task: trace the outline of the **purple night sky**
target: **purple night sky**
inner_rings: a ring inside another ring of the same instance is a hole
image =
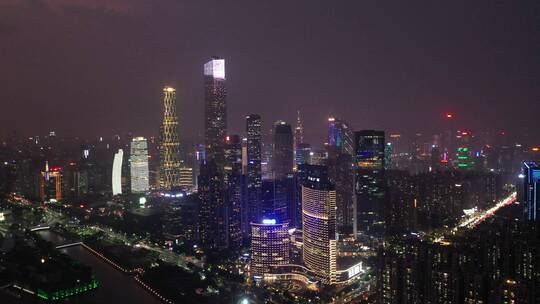
[[[294,124],[297,108],[303,112],[307,141],[317,144],[323,141],[326,118],[331,115],[349,120],[355,129],[376,128],[402,132],[432,132],[443,128],[443,113],[453,111],[460,126],[474,130],[526,132],[539,138],[538,120],[540,108],[540,4],[536,1],[417,1],[216,1],[123,0],[0,0],[0,136],[16,130],[21,135],[43,134],[54,129],[59,134],[90,136],[110,136],[131,131],[138,135],[157,135],[160,122],[161,88],[165,85],[176,86],[181,124],[181,135],[190,140],[203,133],[203,86],[202,67],[206,59],[216,54],[227,60],[229,133],[243,132],[245,115],[254,112],[263,115],[264,129],[269,129],[272,121],[282,118]]]

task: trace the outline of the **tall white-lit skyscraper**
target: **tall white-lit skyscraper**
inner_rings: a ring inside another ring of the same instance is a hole
[[[115,153],[113,162],[112,179],[112,193],[113,195],[117,195],[122,194],[122,189],[121,174],[122,170],[123,154],[123,150],[119,149],[117,153]]]
[[[224,168],[225,164],[225,139],[227,132],[226,97],[225,76],[225,59],[214,57],[204,65],[205,115],[205,163],[201,164],[198,180],[198,193],[201,201],[199,211],[199,236],[202,247],[208,249],[223,249],[229,246],[228,239],[229,227],[228,222],[226,188]]]
[[[204,64],[205,109],[205,133],[206,159],[215,161],[219,171],[223,170],[225,158],[224,153],[224,140],[227,133],[227,120],[225,74],[225,60],[214,56],[211,60]]]
[[[149,180],[148,157],[148,153],[147,142],[146,138],[142,137],[136,137],[132,139],[130,147],[130,163],[131,185],[131,193],[140,193],[145,192],[149,190]]]

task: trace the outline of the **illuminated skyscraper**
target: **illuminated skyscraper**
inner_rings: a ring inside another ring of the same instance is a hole
[[[303,124],[301,120],[300,111],[297,111],[297,122],[295,130],[294,137],[295,147],[304,142],[304,131]]]
[[[225,141],[225,165],[224,169],[225,173],[226,191],[226,224],[228,231],[227,235],[228,247],[230,249],[237,249],[241,247],[242,243],[241,213],[242,195],[242,143],[239,135],[227,135]]]
[[[458,131],[456,138],[459,143],[457,150],[457,169],[462,170],[470,170],[474,168],[474,160],[472,156],[472,152],[470,148],[471,133],[467,131]]]
[[[286,265],[290,263],[290,239],[288,231],[288,222],[280,223],[275,219],[263,219],[261,223],[251,223],[251,262],[250,266],[251,274],[254,278],[259,279],[266,273],[270,272],[270,266],[277,265]]]
[[[181,164],[180,153],[179,122],[177,112],[175,88],[170,87],[165,87],[163,90],[164,97],[163,104],[163,120],[160,132],[160,172],[159,176],[160,180],[159,185],[162,190],[171,190],[180,187],[180,172]]]
[[[214,57],[204,65],[205,108],[205,134],[206,156],[207,160],[213,159],[220,170],[222,170],[224,163],[224,140],[227,133],[226,89],[225,82],[225,59]]]
[[[295,158],[296,166],[297,167],[302,164],[309,164],[311,159],[311,145],[306,143],[301,143],[296,146],[295,154]]]
[[[183,166],[180,169],[180,186],[183,190],[188,191],[194,190],[193,189],[193,170],[191,167]]]
[[[60,167],[55,167],[49,168],[48,162],[46,162],[45,167],[45,171],[42,171],[39,181],[39,192],[41,201],[45,202],[45,201],[49,202],[53,200],[59,201],[62,200],[62,175]]]
[[[228,247],[228,239],[227,212],[224,194],[224,189],[223,172],[219,170],[214,160],[211,160],[201,165],[200,174],[198,178],[198,192],[200,200],[199,215],[199,237],[202,247],[209,249],[223,249]]]
[[[170,197],[164,196],[162,203],[164,206],[162,217],[162,226],[164,238],[169,242],[173,242],[177,240],[190,241],[195,239],[197,224],[197,217],[198,201],[195,195],[187,195],[187,193],[178,191],[172,192]]]
[[[305,267],[313,273],[324,284],[334,284],[337,280],[337,242],[336,219],[336,193],[332,184],[326,179],[324,175],[314,175],[307,176],[307,180],[302,187],[302,210],[303,248],[303,260]],[[322,167],[319,171],[323,172]]]
[[[353,226],[354,234],[357,235],[357,229],[361,231],[371,233],[375,224],[381,221],[380,214],[383,206],[384,198],[384,172],[385,138],[384,131],[364,130],[355,132],[355,192],[356,202],[354,206],[356,210],[355,217],[356,222]]]
[[[296,227],[302,229],[302,187],[305,183],[309,182],[309,177],[317,176],[318,177],[327,180],[328,178],[328,167],[321,165],[302,164],[297,166],[297,171],[295,175],[296,181],[296,194],[295,192],[296,203],[294,213],[295,213],[291,220],[291,226]]]
[[[310,161],[309,163],[313,165],[325,165],[328,157],[328,154],[326,150],[316,150],[312,149],[312,150],[310,153]]]
[[[283,121],[277,121],[274,125],[274,144],[272,164],[273,170],[274,179],[284,179],[293,172],[294,159],[293,148],[293,137],[292,130],[290,125]]]
[[[538,221],[540,217],[540,167],[538,167],[536,163],[532,162],[525,162],[523,165],[523,170],[522,175],[519,176],[523,178],[524,183],[523,184],[524,186],[522,195],[527,209],[527,219],[530,221]]]
[[[261,208],[262,218],[274,218],[280,222],[289,221],[289,216],[288,212],[290,201],[293,197],[289,197],[289,193],[294,190],[290,184],[287,179],[279,180],[270,179],[272,180],[263,180],[262,185],[262,195]]]
[[[112,170],[112,194],[115,195],[122,194],[122,170],[123,154],[123,150],[119,149],[117,153],[114,154],[114,158]]]
[[[353,133],[349,125],[346,121],[332,117],[328,119],[328,145],[335,148],[339,152],[344,154],[353,155]]]
[[[330,182],[335,186],[336,193],[337,221],[338,231],[342,234],[351,234],[353,231],[353,221],[354,215],[353,211],[354,175],[354,170],[352,166],[353,163],[351,155],[345,153],[341,153],[336,147],[328,146],[328,158],[326,162]]]
[[[348,123],[343,120],[332,117],[328,119],[327,159],[326,164],[328,167],[329,178],[336,190],[337,220],[338,230],[342,233],[350,234],[352,232],[353,220],[353,200],[354,178],[354,172],[352,166],[353,162],[352,158],[353,152],[353,133]]]
[[[247,175],[247,163],[248,165],[247,156],[247,139],[248,138],[244,137],[241,142],[242,152],[242,174]]]
[[[131,193],[140,193],[145,192],[149,190],[149,179],[148,158],[148,154],[147,143],[146,138],[142,137],[136,137],[132,139],[130,150],[130,164],[131,186]]]
[[[300,111],[297,111],[297,120],[296,127],[294,131],[294,141],[293,150],[295,162],[294,164],[294,168],[295,170],[298,164],[297,160],[298,160],[297,154],[299,151],[299,146],[304,143],[304,132],[303,125],[301,120]]]
[[[246,179],[247,187],[247,203],[246,214],[245,229],[250,230],[248,226],[250,222],[259,222],[261,215],[261,195],[262,179],[261,164],[262,142],[261,119],[260,115],[252,114],[246,117],[247,149],[247,175]]]

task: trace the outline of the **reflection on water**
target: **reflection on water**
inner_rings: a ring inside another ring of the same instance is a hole
[[[60,245],[64,244],[68,241],[63,236],[57,233],[49,231],[50,230],[43,230],[35,232],[39,235],[45,240],[51,242],[57,246]]]
[[[81,263],[92,267],[93,273],[101,285],[98,289],[76,297],[70,298],[68,302],[73,303],[151,303],[160,303],[157,299],[152,296],[136,283],[132,276],[126,275],[112,267],[104,261],[92,254],[81,246],[76,246],[62,249],[60,251],[68,255]],[[39,231],[38,234],[42,236],[45,240],[50,241],[55,244],[63,244],[66,240],[59,234],[49,231]]]

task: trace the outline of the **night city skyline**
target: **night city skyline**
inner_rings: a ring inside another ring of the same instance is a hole
[[[388,3],[360,1],[313,1],[45,0],[0,0],[0,298],[2,303],[257,304],[540,304],[540,98],[540,4],[533,1],[392,1]]]
[[[452,112],[459,127],[476,131],[505,131],[510,135],[539,132],[533,128],[534,113],[539,110],[539,76],[538,5],[532,1],[508,2],[485,2],[441,4],[415,2],[386,4],[353,3],[327,4],[323,2],[266,4],[245,2],[225,3],[217,2],[127,1],[14,1],[3,0],[0,4],[0,37],[4,41],[0,61],[6,73],[2,73],[0,96],[4,109],[0,114],[2,137],[14,131],[25,136],[37,135],[42,131],[54,130],[61,135],[89,137],[123,135],[129,132],[146,136],[158,136],[160,89],[167,84],[176,88],[182,136],[190,143],[202,138],[204,103],[200,66],[207,58],[216,55],[227,59],[229,130],[235,134],[243,130],[242,118],[249,113],[261,113],[265,133],[279,118],[294,124],[297,110],[301,110],[308,142],[318,143],[325,135],[325,119],[332,116],[347,119],[355,129],[380,129],[408,134],[445,129],[444,113]],[[18,114],[24,112],[28,122],[17,124]]]

